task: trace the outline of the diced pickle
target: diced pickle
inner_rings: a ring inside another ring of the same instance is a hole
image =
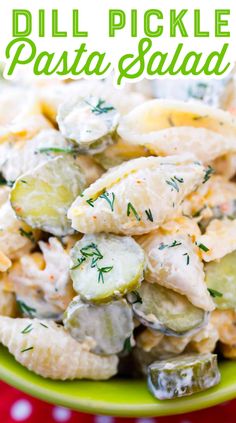
[[[70,304],[65,313],[64,320],[64,326],[76,340],[83,342],[86,341],[90,344],[91,342],[91,351],[97,354],[104,354],[106,355],[120,353],[123,349],[126,339],[131,337],[134,329],[132,310],[125,300],[116,301],[102,305],[92,305],[82,302],[78,295]]]
[[[42,164],[18,178],[13,187],[10,197],[12,206],[17,216],[34,228],[38,228],[51,233],[57,236],[62,236],[68,234],[73,233],[69,220],[67,218],[67,211],[70,206],[76,197],[81,193],[85,186],[84,176],[72,157],[58,157]]]
[[[157,361],[151,364],[148,369],[148,387],[151,393],[157,398],[161,400],[166,399],[171,399],[189,395],[206,390],[218,384],[220,380],[220,375],[217,364],[217,355],[208,353],[209,354],[199,354],[183,355],[165,360]]]
[[[136,291],[128,295],[128,300],[132,305],[135,316],[146,326],[170,336],[182,336],[189,335],[194,333],[207,324],[208,313],[203,310],[192,305],[186,297],[160,285],[143,282],[140,288]]]
[[[218,261],[213,261],[205,264],[206,282],[209,290],[218,309],[224,310],[229,309],[236,309],[236,251],[235,251],[225,256]]]
[[[71,276],[75,290],[83,299],[93,302],[107,302],[113,298],[118,298],[130,291],[137,288],[143,278],[144,260],[144,253],[141,247],[130,237],[125,237],[106,234],[100,234],[96,235],[85,235],[81,240],[77,242],[72,250],[71,255],[72,260],[71,267]]]
[[[75,97],[67,101],[60,106],[57,118],[60,130],[67,139],[74,141],[80,146],[82,152],[87,152],[93,154],[103,151],[108,145],[113,143],[111,136],[116,129],[119,119],[119,114],[114,107],[103,99],[93,96],[86,97]]]

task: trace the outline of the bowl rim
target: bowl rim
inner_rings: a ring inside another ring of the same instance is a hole
[[[0,379],[12,386],[34,397],[52,404],[70,408],[70,409],[91,414],[99,414],[120,417],[149,417],[168,416],[191,412],[207,408],[235,398],[236,398],[236,362],[225,362],[220,365],[221,372],[223,370],[222,380],[219,385],[202,393],[173,400],[158,401],[150,397],[150,402],[144,403],[134,403],[114,401],[105,401],[101,399],[87,398],[81,398],[80,396],[67,394],[64,391],[60,392],[53,390],[54,381],[45,380],[47,385],[49,384],[49,388],[37,385],[37,380],[44,380],[44,379],[30,372],[18,363],[16,363],[14,358],[8,352],[9,365],[7,366],[0,362]],[[84,381],[60,382],[56,381],[56,384],[70,383],[87,387],[92,384],[97,384],[102,388],[109,389],[113,386],[126,383],[132,389],[145,385],[145,381],[113,379],[114,380],[104,382]],[[232,366],[235,367],[233,382],[227,384],[225,378],[227,374],[232,376]],[[15,372],[16,366],[20,369],[20,372]],[[6,349],[1,347],[0,354]],[[27,374],[31,377],[27,380]]]

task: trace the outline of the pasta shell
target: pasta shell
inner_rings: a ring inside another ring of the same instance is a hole
[[[4,316],[15,317],[17,308],[16,305],[16,301],[15,296],[13,293],[5,291],[0,284],[0,316]]]
[[[0,272],[4,272],[8,270],[11,266],[12,263],[10,259],[1,251],[0,252]]]
[[[195,103],[187,103],[179,101],[159,100],[150,100],[135,109],[123,118],[118,128],[118,134],[126,141],[132,144],[136,144],[145,146],[154,154],[165,156],[169,155],[182,154],[187,151],[191,151],[200,160],[207,163],[227,153],[236,152],[236,120],[230,113]]]
[[[207,353],[212,352],[215,350],[216,344],[219,339],[219,335],[217,330],[211,322],[209,322],[207,326],[199,331],[198,333],[193,336],[188,346],[187,347],[187,351],[192,352],[203,353]]]
[[[203,260],[207,262],[219,259],[230,253],[236,249],[236,220],[225,219],[221,220],[215,219],[210,222],[210,223],[206,230],[205,234],[198,238],[197,244],[205,247],[200,250],[201,254]]]
[[[213,175],[206,183],[201,185],[197,190],[189,195],[184,201],[181,206],[184,213],[190,215],[200,217],[206,217],[206,213],[208,218],[214,217],[214,214],[229,215],[233,215],[235,207],[236,193],[236,187],[235,183],[229,181],[225,178],[221,176],[217,175]]]
[[[69,379],[89,379],[100,380],[107,379],[116,374],[118,360],[116,356],[102,357],[89,352],[86,344],[81,344],[76,341],[61,327],[52,322],[42,321],[35,319],[13,319],[6,317],[0,317],[0,342],[9,349],[9,352],[14,355],[15,359],[30,370],[42,376],[47,378],[64,380]]]
[[[1,229],[0,234],[0,250],[7,256],[11,259],[15,259],[19,257],[23,254],[27,254],[34,246],[38,236],[38,231],[34,231],[28,225],[23,222],[21,222],[17,219],[8,199],[7,201],[0,206],[0,225]]]
[[[212,313],[211,320],[214,327],[215,327],[219,334],[219,338],[222,343],[229,345],[236,345],[236,314],[235,310],[216,310]]]
[[[183,198],[195,189],[203,180],[205,169],[191,156],[177,156],[175,157],[162,158],[152,157],[135,159],[111,169],[87,189],[77,198],[68,211],[68,218],[72,220],[72,227],[82,233],[90,233],[109,232],[118,234],[135,235],[146,233],[157,228],[163,223],[174,216]]]
[[[140,238],[139,242],[146,254],[146,264],[145,281],[152,283],[157,283],[186,296],[192,304],[209,312],[214,309],[214,304],[207,289],[205,282],[205,277],[203,269],[203,265],[199,257],[197,249],[187,235],[176,234],[163,236],[161,232],[157,231]]]
[[[47,129],[42,131],[30,140],[26,140],[15,142],[6,142],[0,145],[0,170],[6,180],[14,181],[24,173],[34,169],[37,166],[55,157],[55,153],[47,151],[43,153],[43,149],[52,147],[60,149],[67,148],[68,144],[60,132],[53,129]]]
[[[43,254],[38,253],[34,253],[22,256],[17,264],[16,262],[11,270],[10,268],[8,276],[14,287],[16,294],[20,297],[28,298],[30,304],[30,297],[42,299],[53,306],[58,307],[60,312],[64,311],[74,296],[74,292],[72,286],[72,281],[70,280],[69,269],[70,258],[68,253],[67,253],[58,239],[51,237],[47,243],[39,240],[39,246]]]
[[[112,79],[107,78],[104,80],[95,80],[91,81],[81,80],[72,82],[68,84],[60,83],[58,80],[44,86],[39,92],[40,101],[43,112],[53,123],[56,123],[56,118],[59,106],[63,102],[76,94],[80,95],[81,97],[85,97],[89,95],[94,95],[103,99],[113,104],[116,109],[123,115],[127,113],[135,107],[148,99],[150,93],[142,93],[132,88],[139,88],[132,84],[123,88],[120,90],[115,89]]]

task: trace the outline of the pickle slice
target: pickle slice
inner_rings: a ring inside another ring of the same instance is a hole
[[[229,309],[236,309],[236,251],[231,252],[233,253],[228,254],[222,258],[218,261],[213,261],[205,264],[206,282],[209,290],[218,309],[224,310]]]
[[[212,387],[218,384],[220,380],[220,375],[217,364],[217,355],[208,353],[209,354],[191,354],[181,355],[175,358],[171,358],[167,360],[156,361],[148,367],[148,388],[155,398],[162,400],[167,399],[171,399],[179,397],[191,395],[195,393],[203,391]]]
[[[128,300],[132,305],[135,316],[146,326],[170,336],[181,336],[190,335],[196,332],[208,323],[208,313],[205,311],[191,304],[186,297],[160,285],[143,282],[140,288],[136,291],[128,295]]]
[[[131,337],[133,332],[134,327],[132,309],[125,300],[121,300],[102,305],[92,305],[82,302],[78,295],[70,304],[65,312],[64,321],[64,326],[76,340],[84,342],[85,341],[92,345],[91,351],[97,354],[108,355],[122,352],[126,339]]]
[[[70,271],[73,282],[74,290],[81,295],[82,299],[93,302],[107,302],[113,298],[119,298],[123,295],[139,286],[143,278],[144,260],[144,253],[141,247],[130,237],[125,237],[108,234],[100,234],[96,235],[86,235],[79,241],[75,245],[71,253],[72,262]]]
[[[93,154],[103,151],[108,145],[114,143],[110,135],[114,133],[118,124],[119,118],[119,114],[114,107],[103,99],[93,96],[84,97],[78,96],[66,101],[59,108],[57,119],[62,134],[68,139],[76,142],[80,146],[81,151]]]
[[[58,157],[36,167],[35,169],[26,173],[18,178],[11,192],[10,198],[12,206],[18,218],[24,221],[34,228],[38,228],[51,233],[57,236],[63,236],[74,232],[67,217],[67,213],[68,209],[76,197],[81,193],[85,186],[84,176],[72,157]]]

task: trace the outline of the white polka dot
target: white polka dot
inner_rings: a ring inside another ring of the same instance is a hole
[[[103,416],[99,415],[94,417],[96,418],[94,419],[95,423],[113,423],[114,421],[113,417],[109,416]]]
[[[70,410],[66,408],[62,407],[54,407],[52,411],[52,414],[55,421],[60,422],[68,422],[66,421],[70,420],[72,414]]]
[[[140,418],[135,421],[138,423],[155,423],[155,419],[149,418]]]
[[[23,421],[29,418],[32,413],[32,406],[30,402],[24,399],[23,399],[15,402],[12,407],[10,412],[11,416],[12,419],[16,421]]]

